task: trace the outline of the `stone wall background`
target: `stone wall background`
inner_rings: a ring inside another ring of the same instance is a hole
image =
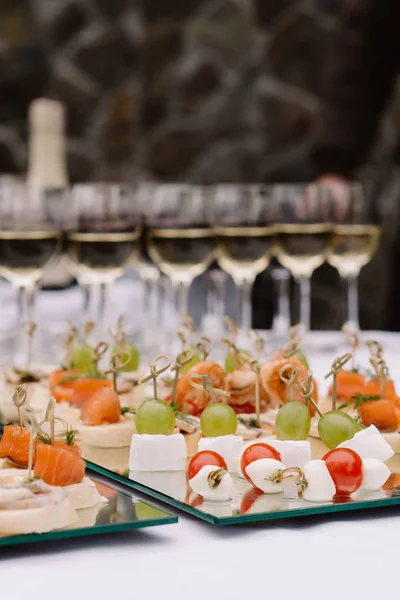
[[[68,162],[71,181],[100,180],[132,180],[138,176],[166,180],[184,179],[197,183],[212,183],[222,181],[305,181],[311,172],[307,157],[310,127],[319,101],[325,64],[338,39],[337,20],[342,0],[0,0],[0,172],[24,173],[26,165],[26,115],[29,102],[35,97],[45,96],[63,100],[68,106]],[[385,326],[385,293],[371,297],[378,276],[382,290],[388,287],[387,253],[395,234],[393,214],[397,193],[391,191],[380,204],[385,219],[386,249],[362,274],[362,312],[364,326]],[[326,268],[315,278],[314,291],[316,325],[335,328],[343,321],[343,304],[336,272]],[[385,122],[376,152],[367,171],[383,172],[392,142],[394,125],[399,124],[400,94]],[[264,276],[254,292],[258,299],[257,326],[265,325],[264,308],[269,303],[270,287]]]

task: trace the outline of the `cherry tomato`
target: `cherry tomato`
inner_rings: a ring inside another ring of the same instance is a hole
[[[247,481],[252,482],[250,478],[247,474],[245,469],[248,465],[256,460],[266,458],[270,458],[275,459],[281,461],[281,456],[279,452],[271,446],[267,444],[259,442],[251,445],[245,449],[242,455],[241,460],[240,467],[243,474]]]
[[[263,491],[254,487],[250,489],[243,495],[240,508],[240,515],[246,514],[257,500],[259,498],[264,495]]]
[[[341,496],[346,496],[353,493],[358,490],[362,483],[363,473],[362,461],[359,455],[351,449],[341,448],[337,448],[328,452],[323,458],[326,463],[327,467],[336,487],[336,495]]]
[[[188,468],[188,478],[189,480],[198,474],[202,467],[210,465],[215,466],[219,468],[224,468],[228,470],[226,463],[222,457],[217,453],[213,451],[209,450],[205,450],[199,452],[193,456],[189,463]]]

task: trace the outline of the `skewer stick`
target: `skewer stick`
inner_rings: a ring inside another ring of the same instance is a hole
[[[23,420],[21,410],[22,407],[26,405],[27,401],[27,390],[25,386],[20,385],[15,388],[13,396],[13,402],[17,409],[18,413],[18,417],[20,425],[21,431],[23,427]]]
[[[104,341],[102,341],[98,343],[98,345],[94,348],[93,353],[93,357],[92,361],[94,365],[95,372],[97,375],[98,371],[98,364],[101,359],[105,354],[109,348],[109,344]]]
[[[296,366],[289,363],[281,367],[279,371],[279,377],[289,388],[290,401],[294,401],[294,390],[296,387],[298,388],[297,380],[300,372],[300,369]],[[286,377],[285,373],[290,370],[289,375]]]
[[[358,348],[360,344],[358,332],[357,330],[348,325],[344,325],[342,328],[342,332],[343,332],[351,348],[352,354],[352,370],[354,371],[356,368],[356,353]]]
[[[256,374],[255,387],[255,400],[256,414],[256,418],[259,426],[260,424],[260,374],[261,366],[259,362],[255,360],[251,362],[251,366],[253,370],[254,370]]]
[[[332,365],[331,370],[325,377],[325,379],[329,378],[332,374],[333,377],[332,388],[332,410],[336,410],[337,398],[337,377],[338,373],[342,370],[343,366],[352,358],[352,353],[347,353],[335,359]]]
[[[208,337],[203,336],[199,340],[196,346],[197,349],[203,361],[206,361],[209,354],[210,354],[212,347],[212,342]]]
[[[112,373],[113,381],[113,387],[115,392],[118,393],[117,386],[117,377],[118,373],[124,369],[124,367],[128,365],[131,359],[131,355],[127,350],[122,352],[118,352],[114,353],[111,357],[111,366],[109,370],[104,373],[108,374]],[[123,356],[125,356],[125,360],[121,360]]]
[[[55,398],[51,396],[48,403],[44,417],[44,421],[48,422],[50,426],[50,442],[52,446],[55,441],[55,412],[56,402]]]
[[[314,392],[314,388],[313,377],[312,373],[309,371],[306,379],[303,383],[301,387],[301,393],[304,398],[306,406],[308,407],[310,402],[318,414],[322,418],[322,414],[317,404],[312,397]]]
[[[180,372],[181,368],[192,361],[194,357],[194,353],[190,348],[181,352],[176,358],[176,363],[173,369],[175,371],[175,375],[173,384],[172,395],[172,399],[171,403],[174,407],[176,404],[176,398],[177,386]]]
[[[150,375],[140,380],[139,385],[143,384],[153,379],[153,386],[154,398],[157,399],[157,384],[156,380],[159,375],[167,370],[171,365],[170,361],[167,355],[158,355],[150,364]],[[166,360],[167,364],[157,369],[156,364],[161,360]]]
[[[211,380],[207,375],[195,373],[192,373],[189,378],[190,384],[195,388],[201,391],[204,391],[209,394],[212,403],[217,403],[216,394],[218,394],[222,396],[229,397],[230,393],[225,391],[218,388],[214,388],[213,384]],[[201,383],[197,382],[201,381]]]

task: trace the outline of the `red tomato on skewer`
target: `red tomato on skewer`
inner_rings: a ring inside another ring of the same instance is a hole
[[[281,461],[281,455],[276,449],[269,445],[261,442],[250,445],[247,449],[245,449],[242,455],[241,460],[240,467],[244,477],[252,484],[254,484],[246,472],[246,468],[248,465],[256,460],[267,458],[275,459]]]
[[[219,468],[223,468],[228,470],[225,460],[217,453],[213,451],[209,450],[205,450],[199,452],[193,456],[189,463],[188,468],[188,478],[189,480],[196,476],[202,467],[211,465]]]
[[[341,496],[347,496],[357,491],[361,487],[363,476],[363,468],[362,461],[359,455],[351,449],[341,448],[337,448],[328,452],[323,458],[326,463],[327,467],[336,487],[336,495]]]

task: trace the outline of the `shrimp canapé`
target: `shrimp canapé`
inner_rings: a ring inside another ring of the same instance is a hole
[[[210,395],[204,390],[200,390],[192,386],[190,382],[190,378],[192,374],[207,375],[211,381],[214,388],[219,389],[226,390],[226,372],[221,366],[213,362],[201,361],[188,370],[178,381],[176,393],[176,403],[186,412],[192,415],[199,416],[207,405],[210,403]]]

